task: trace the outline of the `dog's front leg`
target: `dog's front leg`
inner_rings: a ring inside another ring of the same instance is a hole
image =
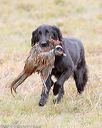
[[[54,85],[53,92],[56,97],[57,94],[56,100],[55,98],[54,103],[56,103],[60,102],[60,101],[64,94],[64,82],[69,78],[73,71],[73,70],[74,69],[70,68],[68,69],[62,73],[58,80],[56,81]]]
[[[49,75],[49,76],[45,84],[46,84],[46,88],[45,86],[43,86],[41,96],[39,103],[39,106],[44,106],[46,104],[49,94],[52,84],[53,86],[53,81],[51,79],[51,75]],[[47,91],[46,89],[47,87]]]

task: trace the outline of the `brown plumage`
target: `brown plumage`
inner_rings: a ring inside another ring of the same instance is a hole
[[[51,39],[49,41],[54,47],[61,44],[61,41],[57,40]]]
[[[23,70],[17,78],[12,82],[11,87],[11,94],[13,89],[15,93],[16,92],[16,88],[22,83],[23,83],[23,81],[33,73],[36,72],[41,73],[41,79],[44,79],[44,81],[46,80],[49,73],[47,72],[48,73],[44,73],[42,72],[46,69],[45,67],[49,68],[50,67],[52,68],[53,66],[54,60],[54,56],[50,57],[52,56],[49,56],[49,52],[46,51],[50,49],[41,49],[41,47],[37,44],[31,48],[29,55],[25,62],[25,65]],[[48,70],[49,71],[51,69],[48,69]],[[44,52],[45,51],[47,52]]]
[[[40,73],[42,81],[44,86],[46,87],[45,83],[48,77],[51,72],[54,65],[55,57],[55,55],[57,53],[57,55],[60,53],[58,51],[58,54],[57,52],[55,53],[55,49],[52,49],[48,47],[49,48],[42,48],[37,44],[35,44],[31,49],[28,57],[25,62],[25,65],[23,70],[17,78],[12,82],[11,87],[11,92],[13,95],[13,91],[12,93],[13,89],[15,93],[16,92],[16,88],[21,84],[23,83],[23,81],[33,73],[37,72]],[[50,42],[54,42],[54,43],[56,42],[52,41]],[[55,46],[54,44],[53,47]]]

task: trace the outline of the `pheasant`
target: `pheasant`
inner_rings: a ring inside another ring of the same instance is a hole
[[[13,90],[16,94],[16,91],[17,87],[25,81],[27,77],[28,77],[33,73],[38,72],[36,73],[40,73],[41,79],[43,83],[44,87],[45,86],[47,92],[47,89],[45,83],[52,70],[52,69],[54,66],[55,57],[56,55],[59,56],[65,55],[63,48],[59,45],[52,45],[56,47],[52,47],[54,48],[49,50],[49,48],[42,48],[38,45],[40,44],[35,44],[31,49],[28,57],[25,62],[25,65],[23,70],[13,82],[12,81],[11,88],[11,93],[13,96]],[[51,42],[53,42],[52,40]]]
[[[51,38],[49,41],[51,45],[52,44],[54,47],[61,44],[61,41],[57,40],[55,40]]]

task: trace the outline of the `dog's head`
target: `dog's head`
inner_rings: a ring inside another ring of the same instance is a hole
[[[36,44],[34,43],[39,43],[40,46],[43,47],[49,46],[49,40],[52,39],[62,41],[62,35],[58,27],[54,26],[46,25],[42,25],[39,27],[34,31],[32,33],[31,46],[34,46]]]

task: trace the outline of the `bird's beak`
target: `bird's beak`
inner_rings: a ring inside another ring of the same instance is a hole
[[[63,52],[60,53],[64,56],[65,56],[67,55]]]
[[[63,56],[66,56],[65,52],[64,54],[63,52]]]

